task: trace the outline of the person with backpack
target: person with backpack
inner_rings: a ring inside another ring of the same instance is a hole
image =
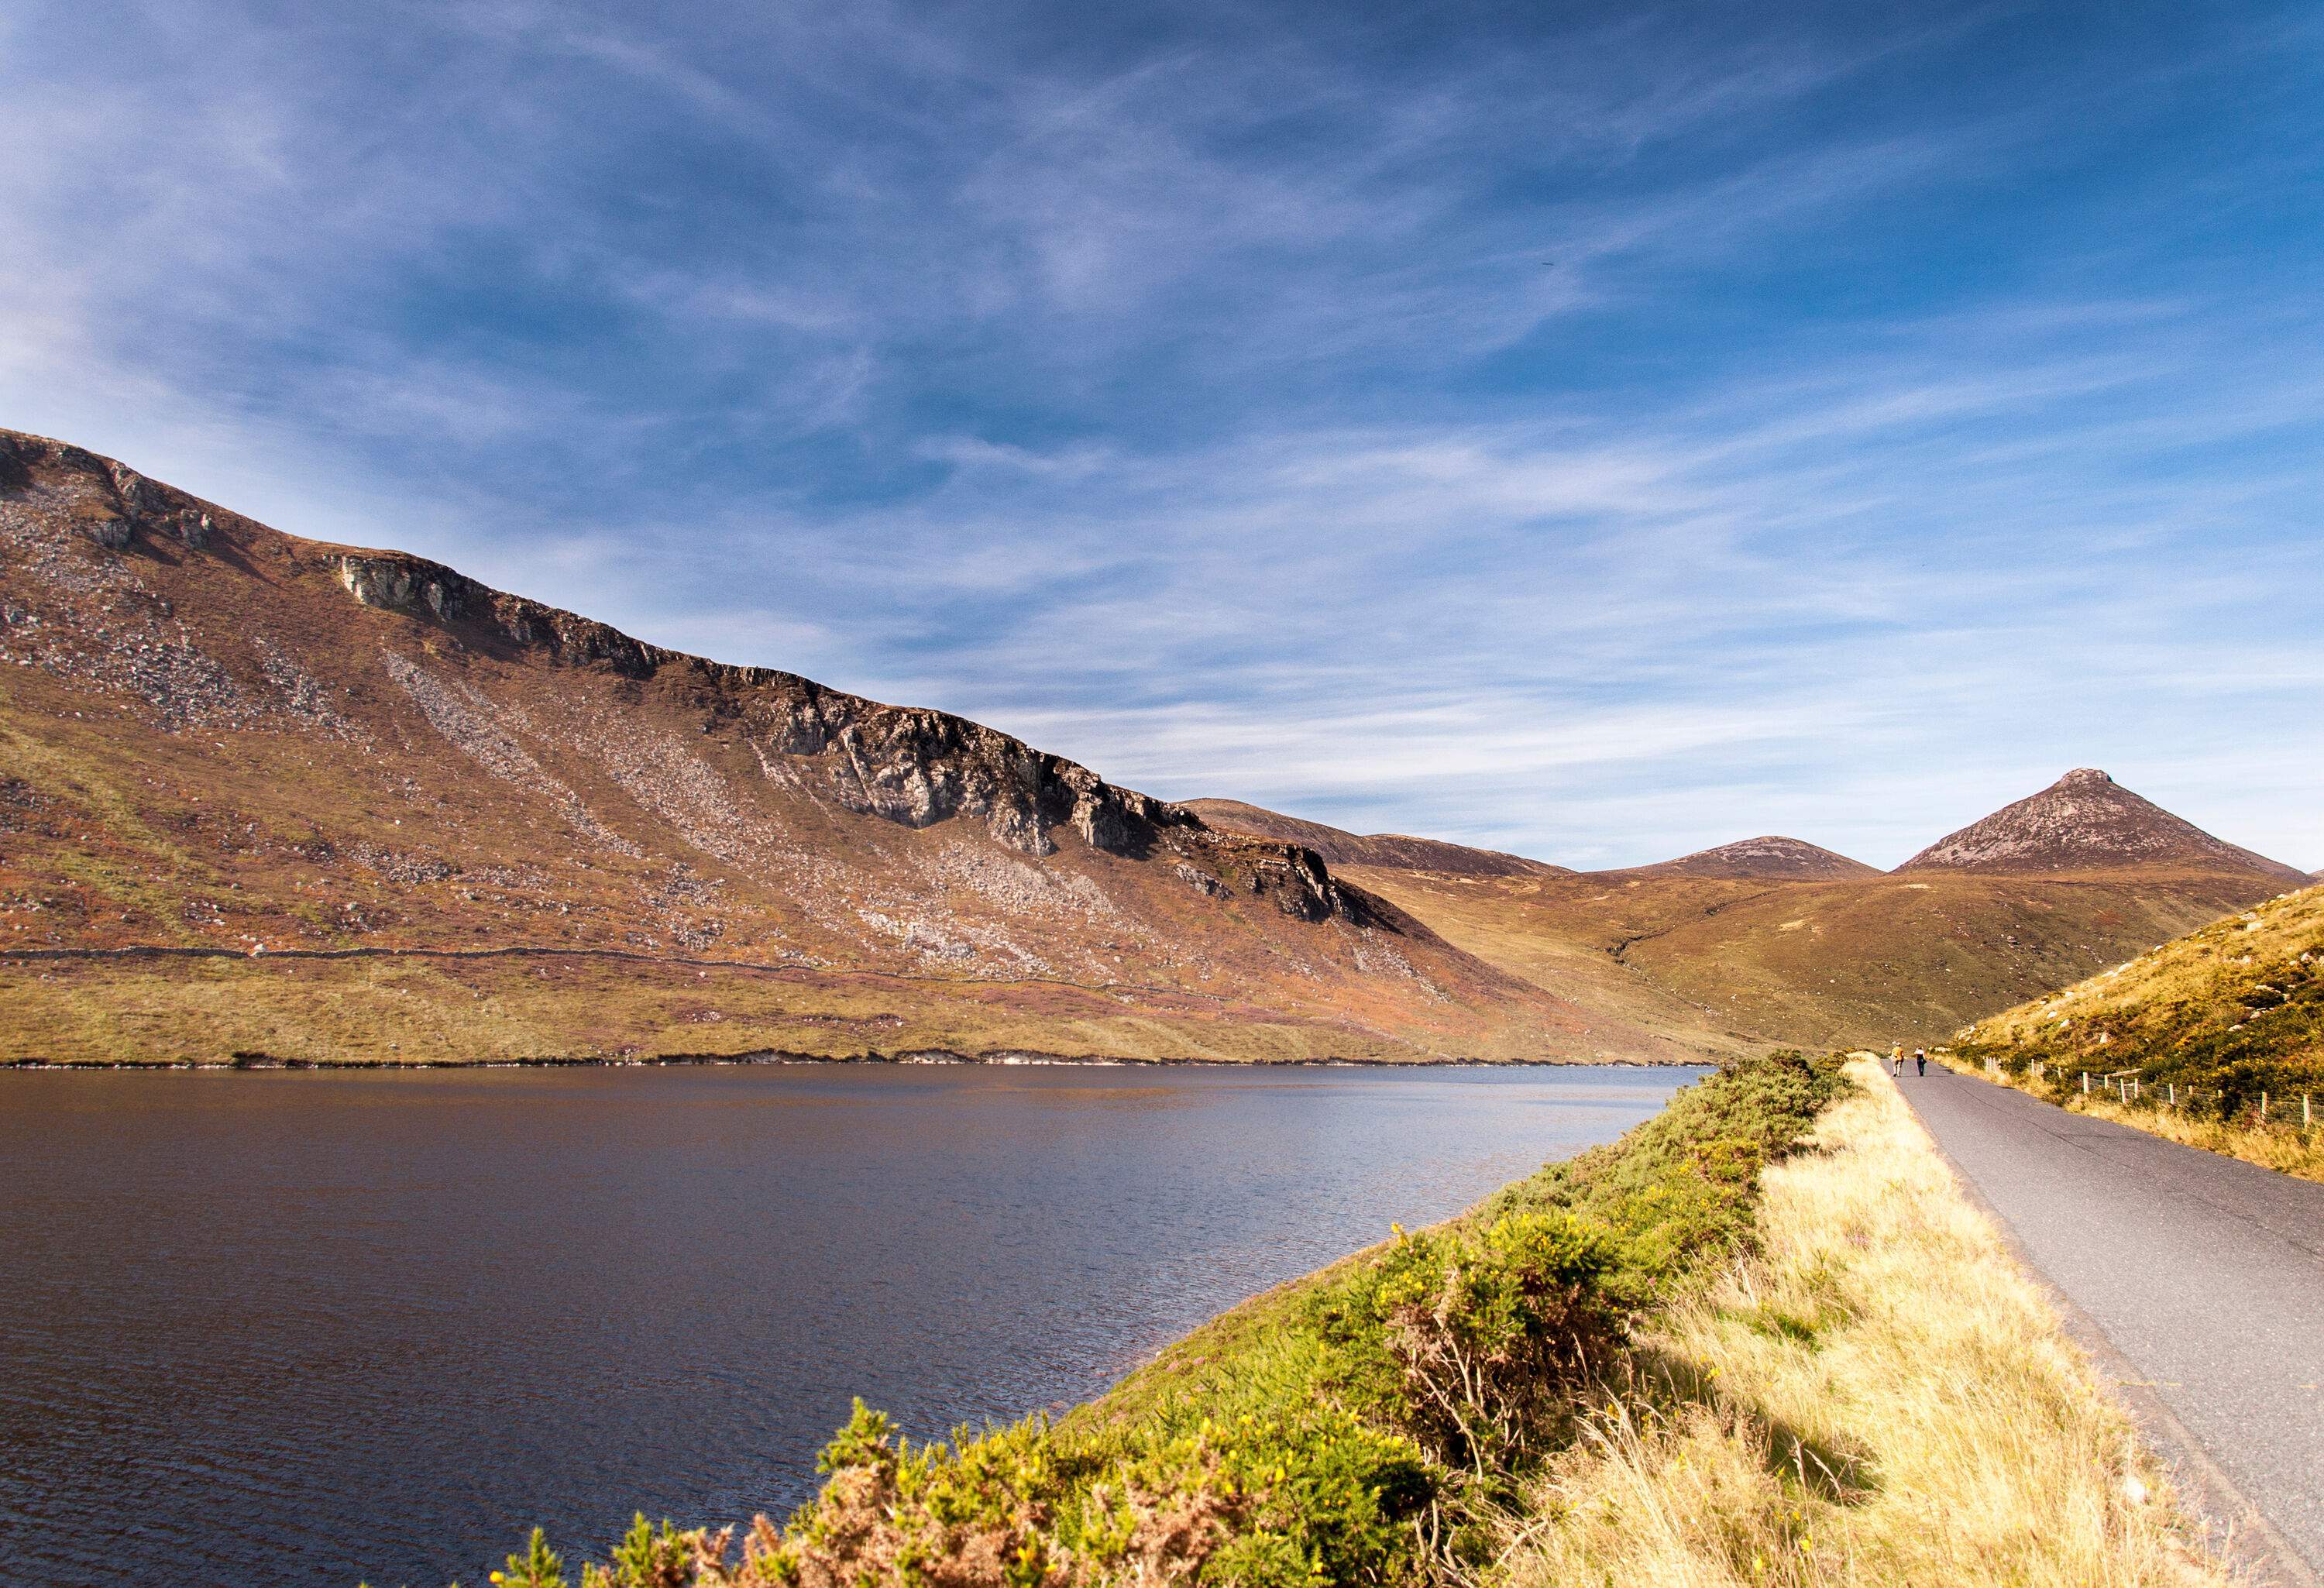
[[[1901,1078],[1904,1073],[1904,1051],[1900,1043],[1892,1046],[1892,1057],[1893,1074],[1895,1077]]]
[[[1917,1074],[1922,1076],[1925,1076],[1928,1059],[1926,1050],[1923,1048],[1916,1048],[1914,1055]]]

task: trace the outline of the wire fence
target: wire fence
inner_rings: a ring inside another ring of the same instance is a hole
[[[2149,1081],[2136,1069],[2100,1073],[2078,1071],[2078,1087],[2082,1095],[2107,1095],[2126,1107],[2151,1107],[2171,1112],[2204,1113],[2226,1122],[2255,1128],[2284,1127],[2307,1131],[2317,1128],[2317,1096],[2306,1092],[2274,1094],[2263,1090],[2255,1097],[2170,1081]],[[2048,1079],[2048,1064],[2036,1060],[2025,1067],[2036,1081]],[[1987,1055],[1983,1063],[1988,1075],[1999,1075],[2002,1067],[1996,1058]]]

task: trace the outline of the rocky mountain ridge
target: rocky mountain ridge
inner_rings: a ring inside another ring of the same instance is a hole
[[[42,948],[36,991],[0,1020],[0,1049],[184,1053],[302,1041],[292,1008],[221,994],[195,1032],[196,982],[171,984],[170,1017],[139,1027],[114,975],[56,957],[134,948],[469,956],[502,947],[670,956],[684,978],[622,974],[586,1018],[538,986],[560,972],[429,988],[431,1034],[349,1027],[321,1057],[457,1055],[464,1041],[532,1052],[772,1048],[811,1052],[881,1044],[1152,1057],[1591,1057],[1657,1044],[1652,1036],[1607,1028],[1454,949],[1296,844],[1230,833],[991,728],[942,712],[882,705],[776,669],[730,666],[660,648],[413,556],[298,540],[68,444],[0,431],[0,947]],[[863,977],[911,979],[912,1001],[868,993]]]
[[[1465,875],[1355,865],[1351,879],[1391,899],[1460,946],[1602,1012],[1680,1032],[1706,1047],[1775,1042],[1824,1046],[1936,1039],[1969,1021],[2120,961],[2230,910],[2255,904],[2310,879],[2202,832],[2090,771],[2082,771],[1935,845],[1898,872],[1882,872],[1797,840],[1764,837],[1628,870],[1526,877]]]
[[[1224,830],[1297,844],[1335,866],[1362,866],[1480,876],[1540,876],[1570,874],[1566,869],[1514,854],[1434,839],[1397,834],[1361,835],[1235,800],[1206,798],[1185,802],[1185,808],[1197,813],[1211,826]]]
[[[1738,881],[1831,881],[1938,870],[2043,873],[2147,867],[2246,873],[2298,885],[2320,878],[2218,838],[2132,792],[2098,769],[2075,769],[2051,785],[1930,845],[1889,873],[1807,841],[1775,834],[1738,840],[1658,863],[1587,872],[1440,841],[1388,835],[1364,837],[1239,801],[1207,798],[1186,803],[1217,826],[1302,843],[1336,865],[1480,876],[1691,877]]]
[[[1695,1058],[1780,1042],[1860,1041],[1951,1028],[2280,890],[2292,875],[2083,772],[1881,874],[1794,839],[1756,838],[1632,872],[1585,873],[1429,839],[1351,834],[1227,801],[1167,805],[965,718],[871,701],[778,669],[731,666],[660,648],[416,557],[292,538],[77,448],[0,431],[0,1057],[397,1062],[671,1054],[1025,1053],[1157,1058]]]

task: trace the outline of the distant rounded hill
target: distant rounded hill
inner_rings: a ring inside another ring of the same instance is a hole
[[[2307,873],[2219,839],[2117,784],[2102,770],[2085,768],[2070,771],[2056,782],[1937,841],[1896,868],[1901,872],[1938,870],[2055,873],[2132,867],[2190,867],[2206,870],[2247,871],[2297,886],[2312,881]]]
[[[1625,868],[1624,876],[1683,876],[1739,880],[1829,881],[1881,875],[1875,867],[1803,840],[1773,835],[1738,840],[1647,866]]]
[[[1571,870],[1509,854],[1399,834],[1360,835],[1232,799],[1197,799],[1183,804],[1214,829],[1296,844],[1314,853],[1328,865],[1425,871],[1458,875],[1520,877],[1572,875]]]

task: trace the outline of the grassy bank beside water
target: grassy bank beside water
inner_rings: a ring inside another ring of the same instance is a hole
[[[568,1568],[539,1536],[493,1581],[540,1588],[571,1581],[618,1588],[763,1588],[770,1584],[1388,1583],[2211,1583],[2125,1424],[1879,1076],[1783,1054],[1739,1062],[1678,1094],[1665,1112],[1614,1143],[1521,1180],[1434,1230],[1408,1232],[1221,1316],[1087,1408],[930,1446],[908,1446],[878,1413],[861,1408],[822,1455],[825,1489],[782,1527],[762,1518],[744,1535],[638,1527],[604,1564]]]

